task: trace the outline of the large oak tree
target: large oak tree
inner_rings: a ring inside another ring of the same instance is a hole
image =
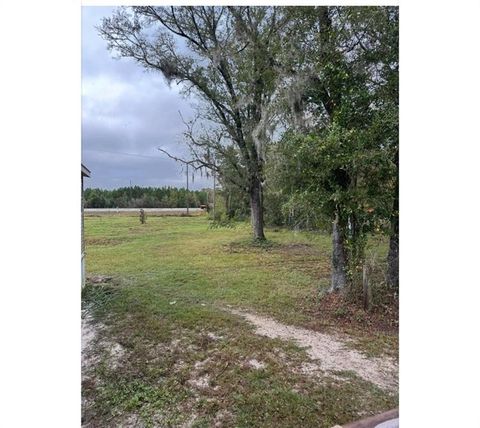
[[[104,19],[99,31],[108,42],[110,49],[122,57],[132,58],[145,68],[162,73],[167,80],[181,84],[187,93],[194,92],[203,102],[202,119],[211,123],[210,131],[190,139],[190,146],[198,165],[222,173],[219,169],[222,162],[212,162],[212,159],[221,159],[230,165],[235,174],[228,177],[249,195],[254,239],[265,240],[263,214],[264,148],[274,113],[271,107],[274,100],[279,77],[277,57],[281,51],[283,28],[286,23],[280,7],[162,7],[148,6],[117,9],[113,16]],[[221,130],[222,138],[211,138],[211,133]]]
[[[301,207],[310,215],[320,215],[332,224],[332,290],[344,289],[363,263],[367,232],[389,223],[390,247],[388,281],[398,286],[398,8],[386,7],[332,7],[322,6],[314,8],[293,8],[288,11],[298,25],[290,27],[290,39],[299,54],[291,59],[292,74],[296,76],[297,92],[291,103],[289,133],[285,134],[280,149],[283,153],[283,162],[289,166],[283,169],[287,188],[294,189],[291,193],[289,207]]]

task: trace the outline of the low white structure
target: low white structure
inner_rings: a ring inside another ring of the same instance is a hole
[[[81,277],[82,285],[82,289],[85,284],[85,252],[84,231],[84,208],[83,185],[83,181],[84,177],[90,177],[91,171],[82,164],[81,165],[81,271],[82,279]]]
[[[127,213],[134,213],[138,215],[140,208],[87,208],[83,211],[86,213],[96,214],[104,214]],[[178,214],[187,213],[187,208],[143,208],[145,213],[149,213],[156,214],[154,213],[163,214],[169,214],[167,213]],[[200,213],[206,211],[201,208],[189,208],[190,213]]]

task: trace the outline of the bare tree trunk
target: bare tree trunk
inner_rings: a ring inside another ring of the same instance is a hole
[[[215,207],[216,201],[215,202],[216,191],[216,174],[214,170],[213,175],[213,219],[215,222],[215,211],[216,205]],[[227,207],[227,213],[228,211],[228,205]]]
[[[332,267],[331,286],[330,291],[344,290],[347,284],[346,271],[346,261],[343,235],[339,221],[338,215],[337,213],[333,223],[332,240]]]
[[[187,216],[189,216],[189,174],[188,167],[189,165],[190,164],[186,163],[186,174],[187,182],[186,180],[187,190],[186,196],[187,210]]]
[[[393,211],[390,222],[391,222],[391,231],[388,258],[387,283],[391,286],[398,289],[399,285],[399,180],[397,175],[396,186],[396,192],[393,207]],[[397,171],[398,169],[398,151],[396,157]]]
[[[399,288],[399,220],[397,215],[392,218],[392,233],[390,237],[390,241],[388,257],[388,262],[387,281],[390,286],[395,288]]]
[[[366,311],[370,310],[372,297],[371,299],[371,288],[369,284],[369,280],[368,276],[369,274],[368,265],[364,262],[362,279],[363,287],[363,302],[364,310]]]
[[[251,218],[252,225],[254,237],[255,240],[265,240],[264,229],[263,208],[262,191],[261,184],[260,180],[255,178],[251,186],[250,191],[250,196]]]

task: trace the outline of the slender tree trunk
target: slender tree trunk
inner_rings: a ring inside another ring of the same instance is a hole
[[[395,196],[393,207],[393,211],[390,222],[391,222],[391,231],[388,258],[387,282],[391,287],[398,288],[399,286],[399,179],[398,175],[399,159],[399,154],[397,150],[395,157],[395,161],[397,169]]]
[[[399,205],[398,198],[398,192],[395,198],[394,208],[394,212],[391,219],[391,224],[392,232],[390,237],[390,241],[388,257],[388,261],[387,282],[391,287],[398,288],[399,286],[399,224],[398,209]]]
[[[346,271],[346,260],[344,242],[343,234],[339,222],[338,214],[336,214],[333,224],[332,239],[332,267],[331,286],[330,291],[344,290],[347,284]]]
[[[254,238],[256,240],[265,240],[264,230],[263,207],[262,189],[260,179],[254,178],[250,190],[250,196],[251,218],[252,225]]]
[[[364,310],[369,311],[371,306],[372,297],[371,294],[371,288],[369,282],[369,270],[368,265],[364,262],[363,269],[362,279],[363,287],[363,302]]]
[[[213,218],[215,222],[215,211],[216,205],[215,207],[216,201],[215,202],[216,191],[216,175],[214,171],[213,174]],[[227,213],[228,211],[228,206],[227,208]]]
[[[188,162],[186,165],[186,175],[187,179],[186,183],[187,189],[186,197],[187,209],[187,216],[189,216],[189,179]]]

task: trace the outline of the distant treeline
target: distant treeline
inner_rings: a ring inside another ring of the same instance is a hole
[[[198,207],[207,203],[207,190],[188,191],[184,188],[166,187],[146,187],[135,186],[131,187],[124,187],[112,190],[86,188],[84,192],[85,208],[182,208],[187,206],[187,197],[190,207]]]

